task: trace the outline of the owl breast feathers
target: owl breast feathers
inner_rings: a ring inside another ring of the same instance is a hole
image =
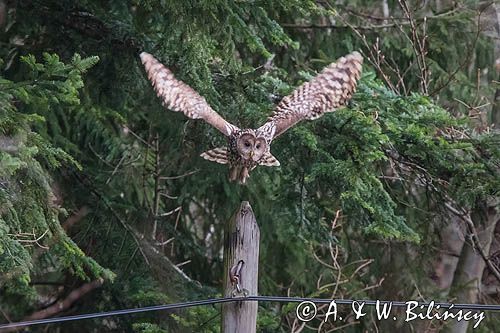
[[[273,166],[280,166],[279,161],[271,154],[270,149],[271,142],[289,128],[301,121],[317,119],[327,112],[332,112],[347,103],[356,89],[357,82],[361,74],[363,58],[357,51],[339,59],[325,68],[312,80],[301,85],[291,94],[283,98],[265,124],[256,129],[241,129],[225,120],[209,106],[205,99],[189,86],[175,78],[172,72],[151,55],[143,52],[140,57],[149,78],[158,96],[162,101],[163,106],[175,112],[181,112],[191,119],[202,119],[216,128],[227,137],[228,143],[226,147],[220,147],[204,152],[201,156],[208,160],[223,164],[228,164],[230,169],[229,176],[230,180],[245,184],[250,172],[258,165]]]

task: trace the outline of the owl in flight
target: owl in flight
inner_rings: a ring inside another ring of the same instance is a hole
[[[280,166],[279,161],[270,153],[270,146],[272,141],[292,126],[305,119],[310,120],[317,119],[327,112],[332,112],[346,104],[355,91],[358,80],[361,74],[363,58],[357,51],[339,59],[322,70],[322,72],[310,81],[303,84],[291,94],[283,98],[265,124],[256,129],[241,129],[225,120],[209,106],[205,99],[189,86],[175,78],[172,72],[150,54],[142,52],[140,57],[149,79],[162,103],[167,108],[177,112],[181,111],[188,117],[192,119],[202,119],[219,130],[227,137],[228,143],[226,147],[220,147],[204,152],[201,156],[208,160],[223,164],[229,164],[229,179],[244,184],[249,176],[249,172],[258,165],[273,166]]]

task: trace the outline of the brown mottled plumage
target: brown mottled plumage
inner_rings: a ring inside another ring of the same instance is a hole
[[[222,164],[229,164],[230,170],[230,180],[237,180],[241,183],[245,183],[250,171],[258,165],[273,166],[280,166],[279,162],[270,152],[270,145],[272,140],[300,121],[317,119],[325,113],[334,111],[338,108],[346,104],[356,90],[356,86],[361,74],[363,59],[357,51],[339,59],[325,68],[321,73],[310,81],[303,84],[290,95],[283,98],[265,124],[257,129],[241,129],[229,123],[212,109],[203,97],[186,84],[176,79],[170,70],[165,67],[150,54],[143,52],[140,56],[150,80],[157,94],[162,100],[164,106],[174,111],[182,112],[191,119],[202,119],[216,128],[228,138],[228,146],[212,149],[200,155],[204,158]]]

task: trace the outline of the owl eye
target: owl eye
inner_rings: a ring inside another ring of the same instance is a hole
[[[256,149],[260,149],[260,146],[262,145],[258,144],[256,145]]]
[[[248,148],[249,147],[251,146],[249,142],[247,141],[245,141],[244,144],[244,146]]]

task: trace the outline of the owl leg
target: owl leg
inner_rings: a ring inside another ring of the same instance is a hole
[[[247,167],[243,166],[241,169],[239,183],[241,184],[245,184],[247,179],[249,176],[249,171]]]
[[[230,166],[229,175],[229,180],[232,181],[236,181],[238,177],[239,171],[239,167],[236,165],[232,165]]]

